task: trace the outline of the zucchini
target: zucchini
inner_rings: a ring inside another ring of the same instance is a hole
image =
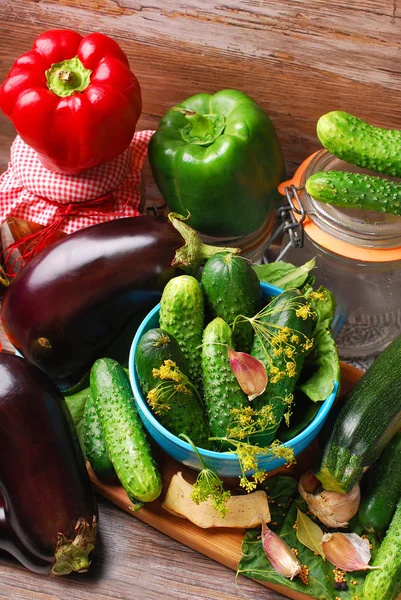
[[[263,363],[268,373],[268,382],[264,393],[252,402],[253,407],[259,410],[268,404],[272,406],[273,422],[269,431],[262,434],[264,447],[272,442],[285,412],[289,407],[294,389],[303,367],[305,358],[312,345],[311,336],[314,324],[314,315],[309,304],[304,296],[296,289],[290,289],[285,291],[274,299],[258,316],[254,324],[256,328],[251,354]]]
[[[359,510],[359,520],[365,531],[383,535],[388,527],[395,510],[398,501],[401,497],[401,433],[397,433],[387,446],[371,469],[364,477],[362,499]]]
[[[401,530],[401,500],[399,500],[393,517],[391,521],[390,525],[373,561],[372,566],[381,568],[369,571],[364,582],[363,593],[363,597],[367,600],[396,600],[401,591],[401,544],[400,540]]]
[[[199,283],[193,276],[183,275],[171,279],[164,288],[160,305],[160,327],[175,337],[188,362],[190,379],[197,387],[201,387],[201,348],[204,325],[204,300],[202,288]]]
[[[312,175],[307,179],[305,188],[308,194],[317,201],[341,207],[401,215],[401,184],[380,177],[340,171],[322,171]]]
[[[115,477],[115,470],[108,454],[99,418],[95,409],[91,392],[89,390],[84,412],[84,440],[86,457],[96,475],[103,479],[109,479]]]
[[[127,376],[122,366],[114,360],[106,358],[96,360],[92,367],[90,375],[90,385],[94,406],[100,421],[108,454],[115,469],[117,476],[132,502],[149,502],[154,500],[161,494],[161,477],[151,453],[151,449],[143,426],[133,400],[130,384]]]
[[[232,347],[232,332],[227,323],[218,317],[206,326],[203,336],[202,355],[202,367],[204,398],[206,404],[212,437],[225,437],[230,420],[230,410],[234,408],[243,408],[249,405],[248,398],[241,388],[231,368],[226,346]]]
[[[142,392],[145,397],[151,389],[155,387],[155,379],[153,376],[153,369],[158,369],[163,364],[165,360],[171,360],[176,363],[181,372],[189,378],[189,366],[187,360],[174,336],[161,328],[154,328],[146,332],[139,340],[135,357],[135,362],[139,381]]]
[[[249,352],[252,344],[253,336],[253,330],[249,322],[234,323],[237,316],[253,317],[262,307],[262,294],[259,280],[249,261],[235,254],[227,252],[221,252],[208,259],[203,270],[201,280],[205,293],[207,305],[212,317],[220,317],[233,329],[235,350]]]
[[[371,125],[361,119],[343,111],[332,111],[322,116],[317,122],[317,136],[324,147],[337,157],[354,165],[392,176],[401,177],[401,130],[385,129]]]
[[[321,465],[317,475],[325,490],[347,493],[358,483],[362,476],[364,467],[372,465],[399,429],[401,424],[401,336],[398,336],[378,357],[355,386],[346,396],[330,437],[325,447]]]

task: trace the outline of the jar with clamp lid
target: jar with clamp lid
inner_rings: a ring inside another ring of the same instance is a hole
[[[337,170],[370,173],[338,159],[324,149],[311,156],[300,165],[292,180],[284,182],[279,188],[281,193],[286,196],[292,209],[292,218],[295,225],[303,228],[302,236],[297,233],[295,241],[303,248],[297,248],[284,236],[281,255],[287,262],[300,265],[314,257],[317,265],[315,273],[317,284],[327,287],[336,296],[337,308],[333,328],[341,358],[369,357],[381,351],[401,332],[401,218],[389,214],[368,212],[363,210],[345,209],[317,202],[304,189],[307,178],[315,172],[325,170]]]

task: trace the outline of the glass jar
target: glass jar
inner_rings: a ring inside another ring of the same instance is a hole
[[[338,159],[325,150],[321,150],[308,158],[298,169],[291,181],[284,182],[279,188],[284,195],[286,187],[295,186],[300,201],[306,212],[306,217],[302,225],[304,229],[304,245],[302,249],[291,247],[285,254],[285,260],[298,266],[314,257],[318,266],[314,272],[317,285],[323,285],[332,291],[337,301],[337,307],[333,328],[341,358],[367,357],[382,351],[391,340],[401,333],[401,218],[388,214],[341,208],[317,202],[305,192],[304,186],[307,178],[313,173],[324,170],[338,170],[368,173],[373,172],[358,168]],[[285,236],[282,247],[287,246],[288,240]],[[299,221],[300,217],[293,211],[295,219]]]
[[[204,243],[220,246],[231,247],[238,247],[242,256],[247,258],[255,264],[261,263],[265,249],[269,242],[273,231],[276,218],[276,213],[272,210],[268,215],[265,221],[259,229],[246,236],[234,238],[224,238],[207,236],[199,232],[197,232]]]

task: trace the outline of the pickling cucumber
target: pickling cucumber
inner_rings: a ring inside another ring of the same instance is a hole
[[[291,401],[291,397],[298,379],[301,373],[305,358],[312,345],[311,335],[314,323],[314,314],[306,298],[296,289],[291,289],[285,291],[271,301],[255,320],[256,331],[251,354],[263,363],[268,373],[268,382],[264,393],[253,400],[252,406],[259,410],[268,404],[272,405],[272,424],[268,432],[263,433],[263,445],[267,445],[273,441],[275,433]]]
[[[183,275],[172,279],[165,285],[160,304],[160,313],[159,317],[160,327],[175,337],[188,362],[190,379],[197,387],[201,388],[201,347],[204,324],[204,298],[202,289],[199,283],[193,276]]]
[[[340,171],[322,171],[312,175],[307,179],[305,187],[307,193],[317,201],[345,208],[361,209],[369,211],[388,213],[401,216],[401,184],[380,177]]]
[[[84,440],[86,457],[95,473],[101,478],[108,479],[115,477],[115,470],[108,454],[99,418],[95,409],[91,392],[89,390],[84,412]]]
[[[374,126],[348,113],[340,111],[332,111],[322,116],[317,122],[317,136],[324,147],[337,157],[354,165],[392,176],[401,177],[401,130],[386,129]]]
[[[178,367],[183,374],[189,377],[189,366],[187,360],[174,336],[161,328],[154,328],[145,332],[139,341],[135,357],[135,364],[142,393],[146,396],[151,389],[155,387],[155,379],[153,375],[153,369],[158,369],[163,364],[165,360],[172,360]]]
[[[108,358],[99,359],[93,364],[90,375],[90,385],[94,406],[100,421],[108,454],[118,477],[129,498],[133,503],[142,502],[150,502],[156,499],[161,493],[161,477],[152,455],[150,446],[143,426],[133,400],[130,384],[127,376],[122,366],[114,360]]]
[[[201,279],[205,294],[208,308],[212,317],[221,317],[233,330],[235,350],[249,352],[252,344],[253,332],[251,325],[247,322],[243,322],[234,324],[237,316],[253,317],[262,307],[262,294],[258,277],[252,268],[251,262],[244,258],[228,252],[221,252],[208,259],[202,273]]]
[[[202,366],[204,397],[208,414],[212,437],[225,437],[230,420],[230,409],[243,408],[249,405],[247,397],[241,388],[230,365],[226,346],[232,347],[232,333],[230,328],[224,320],[218,317],[205,327],[203,336],[202,355]]]
[[[320,468],[316,475],[326,490],[344,493],[348,493],[361,479],[364,467],[374,464],[382,452],[401,426],[401,334],[388,346],[371,365],[362,377],[346,396],[330,437],[325,447]]]
[[[373,466],[364,477],[362,481],[363,485],[362,501],[360,505],[358,514],[359,520],[365,531],[375,533],[380,535],[384,534],[390,522],[395,510],[398,501],[401,497],[401,433],[397,433],[386,447]]]
[[[141,337],[137,346],[136,359],[136,368],[141,390],[154,415],[165,428],[175,435],[183,433],[190,437],[194,444],[203,448],[209,448],[208,440],[210,433],[203,402],[196,388],[189,379],[189,373],[184,367],[188,365],[175,337],[159,328],[150,330]]]
[[[401,544],[400,540],[401,534],[401,500],[399,500],[393,517],[391,521],[390,525],[373,561],[372,566],[381,568],[369,571],[366,577],[363,588],[363,598],[367,600],[396,600],[401,591]]]

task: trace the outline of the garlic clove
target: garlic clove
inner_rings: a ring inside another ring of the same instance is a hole
[[[228,346],[227,346],[229,361],[234,374],[241,388],[248,397],[249,401],[251,401],[265,391],[268,379],[267,372],[262,362],[249,354],[241,352],[237,352]]]
[[[369,541],[361,537],[354,533],[348,534],[337,532],[333,533],[327,533],[323,535],[322,542],[322,549],[328,561],[332,563],[335,567],[347,572],[362,570],[373,569],[378,567],[373,567],[368,564],[371,558],[370,547]]]
[[[302,567],[300,562],[286,542],[266,526],[263,520],[262,522],[262,535],[263,549],[273,568],[281,575],[291,580],[300,573]]]
[[[301,496],[307,502],[308,508],[322,523],[332,528],[347,527],[349,520],[358,512],[360,501],[360,488],[358,483],[348,494],[341,494],[337,492],[323,491],[316,493],[320,483],[312,472],[308,472],[303,474],[299,482],[298,489]]]

